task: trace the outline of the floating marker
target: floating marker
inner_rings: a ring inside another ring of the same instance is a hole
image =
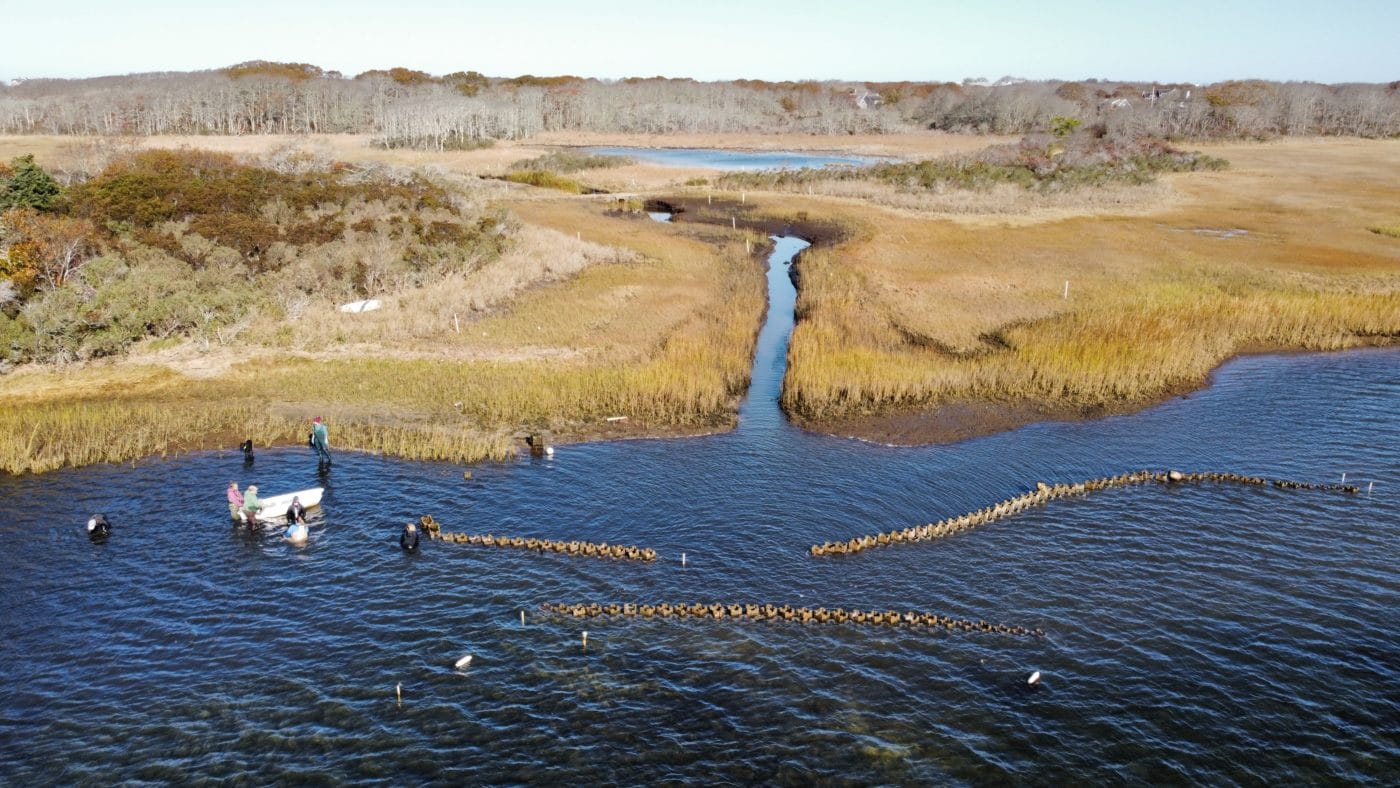
[[[687,563],[687,557],[685,553],[683,551],[681,558],[682,566],[685,567]]]
[[[1345,485],[1346,479],[1346,473],[1344,472],[1341,477],[1341,483]]]
[[[1373,481],[1369,483],[1367,493],[1368,491],[1368,496],[1370,495],[1373,490],[1374,486],[1374,482]]]
[[[401,683],[396,683],[396,702],[401,705]]]
[[[554,450],[553,446],[546,446],[544,450],[545,455],[551,457],[554,455]]]
[[[454,663],[454,667],[459,669],[467,667],[471,662],[474,656],[469,654],[461,657]]]
[[[582,646],[585,650],[587,647],[588,635],[588,631],[582,631]]]
[[[1041,679],[1041,675],[1040,671],[1035,671],[1027,678],[1027,684],[1031,686],[1037,685]]]

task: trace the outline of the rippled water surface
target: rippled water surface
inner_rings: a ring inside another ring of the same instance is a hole
[[[1209,389],[1136,415],[1083,423],[1048,423],[948,447],[890,448],[804,433],[785,423],[775,405],[791,320],[791,290],[781,259],[772,269],[773,305],[738,430],[716,437],[561,446],[553,458],[474,467],[407,462],[341,451],[325,477],[304,447],[261,451],[251,468],[233,451],[0,480],[0,676],[0,784],[250,777],[256,781],[716,783],[1261,782],[1400,781],[1400,623],[1400,354],[1393,350],[1245,358],[1222,367]],[[1054,503],[951,538],[824,560],[806,557],[809,544],[936,520],[1024,491],[1038,480],[1071,481],[1143,467],[1238,471],[1298,480],[1377,482],[1370,496],[1216,485],[1126,487]],[[536,615],[542,601],[722,601],[921,610],[1045,629],[1044,639],[908,629],[693,620],[558,620]],[[646,565],[432,543],[416,556],[398,551],[399,524],[427,512],[453,530],[654,546],[662,559]],[[222,495],[230,478],[271,493],[325,484],[324,505],[302,550],[229,526]],[[108,542],[89,543],[82,523],[104,510],[117,526]],[[465,653],[476,657],[464,672],[451,667]],[[1041,687],[1026,686],[1029,671],[1043,671]],[[802,244],[781,241],[779,258]]]
[[[831,165],[861,166],[878,160],[872,157],[829,155],[787,151],[743,151],[712,149],[593,147],[586,149],[591,153],[632,158],[645,163],[676,167],[693,167],[737,171],[777,169],[818,168]]]

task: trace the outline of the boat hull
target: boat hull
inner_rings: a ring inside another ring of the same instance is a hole
[[[319,506],[324,488],[316,487],[284,494],[260,498],[262,508],[259,514],[259,520],[266,520],[276,522],[283,522],[286,510],[291,504],[293,497],[297,497],[305,508],[309,510],[315,507]],[[241,509],[235,519],[239,522],[246,522],[246,515]]]

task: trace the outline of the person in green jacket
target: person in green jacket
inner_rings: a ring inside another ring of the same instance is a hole
[[[243,511],[250,529],[258,526],[257,517],[258,512],[263,508],[258,498],[256,485],[250,485],[247,489],[243,501]]]
[[[313,420],[313,424],[311,432],[311,444],[318,456],[318,465],[331,465],[331,458],[328,448],[328,429],[321,417],[317,416]]]

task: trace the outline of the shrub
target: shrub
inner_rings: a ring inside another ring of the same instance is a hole
[[[30,360],[62,360],[112,355],[143,339],[182,336],[224,341],[233,335],[224,331],[257,306],[299,310],[313,297],[349,300],[412,286],[500,255],[509,237],[500,215],[468,213],[459,199],[421,176],[399,171],[314,170],[302,162],[279,171],[240,162],[223,154],[191,151],[149,151],[125,157],[68,193],[69,216],[25,210],[0,214],[0,275],[21,298],[34,294],[4,336],[19,335],[17,353]],[[88,263],[99,247],[106,255]]]
[[[44,211],[52,209],[62,193],[62,189],[54,179],[34,162],[33,155],[25,155],[12,160],[6,172],[0,173],[0,211],[16,208],[29,208]]]
[[[1178,150],[1162,140],[1148,138],[1132,143],[1118,143],[1090,134],[1078,134],[1057,140],[1044,135],[1026,137],[1017,144],[990,147],[973,156],[958,156],[914,162],[884,162],[860,168],[836,167],[729,173],[716,181],[722,188],[789,189],[834,181],[878,181],[909,191],[939,191],[947,189],[987,191],[1004,183],[1043,193],[1113,184],[1141,185],[1153,181],[1158,173],[1221,169],[1229,165],[1224,159]]]

